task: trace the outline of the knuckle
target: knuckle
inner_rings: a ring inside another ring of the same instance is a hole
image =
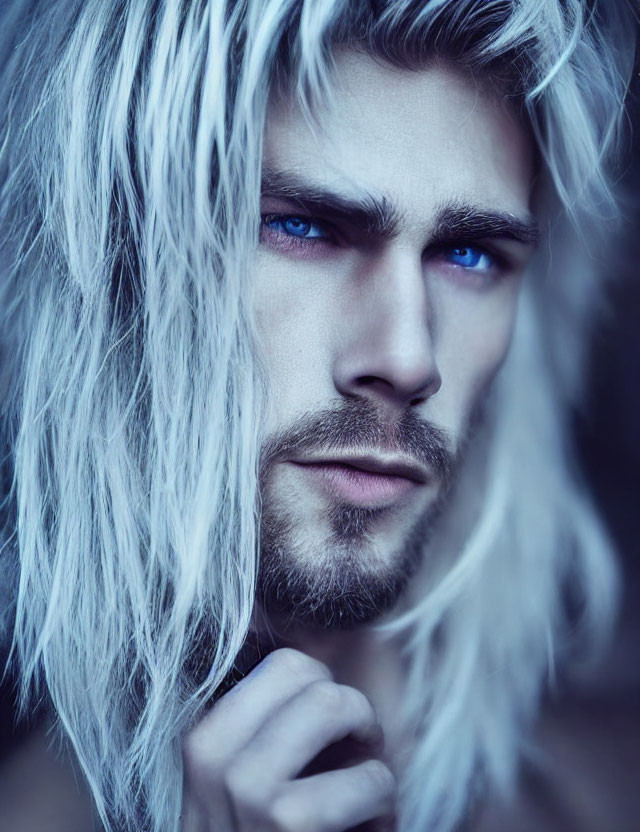
[[[372,704],[366,696],[358,689],[348,686],[338,686],[339,701],[335,703],[336,711],[336,715],[341,723],[347,723],[356,729],[368,729],[374,725],[378,725],[378,719]]]
[[[218,769],[216,758],[210,743],[204,732],[196,728],[185,736],[182,743],[182,752],[185,775],[196,782],[213,777]]]
[[[381,760],[375,759],[371,759],[362,765],[361,771],[363,776],[368,780],[369,784],[376,792],[391,798],[395,797],[397,788],[395,777],[391,771]]]
[[[315,832],[316,828],[307,812],[304,811],[304,807],[293,801],[284,794],[281,794],[276,796],[270,805],[268,812],[268,817],[269,829],[273,832],[300,832],[302,829],[305,832]]]
[[[311,683],[307,688],[306,695],[311,698],[315,705],[317,707],[323,711],[331,711],[340,709],[343,705],[344,701],[344,692],[342,687],[332,681],[323,679]]]
[[[254,807],[259,801],[259,796],[256,784],[251,777],[248,776],[246,767],[242,763],[242,759],[238,759],[228,765],[222,777],[222,784],[225,792],[228,798],[233,805],[250,807]]]
[[[345,700],[352,709],[357,713],[373,719],[375,718],[375,712],[373,706],[365,694],[356,688],[345,686],[343,689],[343,695]]]
[[[267,657],[267,661],[276,662],[281,666],[283,671],[291,675],[307,679],[324,678],[331,678],[330,672],[326,665],[302,652],[289,647],[285,647],[274,651]]]

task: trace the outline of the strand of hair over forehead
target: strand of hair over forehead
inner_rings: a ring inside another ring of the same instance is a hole
[[[0,104],[7,115],[1,145],[1,300],[5,431],[13,450],[14,485],[6,504],[17,515],[1,554],[4,574],[18,572],[13,653],[21,669],[24,705],[32,683],[43,682],[81,764],[103,821],[110,830],[178,831],[182,777],[179,739],[229,669],[245,636],[252,609],[256,567],[256,470],[265,403],[245,305],[247,260],[256,238],[262,129],[271,78],[285,75],[309,116],[332,97],[332,42],[366,44],[402,64],[402,43],[426,43],[425,56],[454,54],[474,71],[517,49],[531,56],[522,86],[551,179],[566,210],[579,220],[613,203],[605,166],[627,71],[624,30],[613,36],[619,4],[598,5],[608,24],[590,25],[580,2],[355,2],[343,0],[223,2],[60,0],[11,0],[0,40]],[[578,351],[596,284],[579,268],[557,280],[540,281],[527,300],[504,385],[511,395],[523,371],[542,380],[511,397],[492,460],[486,508],[465,549],[434,585],[421,608],[396,626],[413,633],[408,718],[425,737],[406,776],[403,829],[449,830],[463,811],[470,779],[478,760],[495,776],[507,780],[514,756],[514,726],[535,700],[555,620],[557,574],[569,568],[557,545],[570,523],[576,524],[587,553],[581,562],[587,590],[600,580],[603,615],[612,583],[604,540],[588,505],[567,485],[550,354],[540,346],[561,324],[547,309],[542,337],[535,315],[551,299],[563,315],[573,314],[574,345],[562,339],[553,348],[564,357],[562,387],[575,383]],[[445,624],[446,658],[438,663],[429,649],[431,636]],[[507,581],[515,588],[507,599],[499,590]],[[415,64],[415,44],[404,62]],[[487,21],[486,36],[472,38]]]

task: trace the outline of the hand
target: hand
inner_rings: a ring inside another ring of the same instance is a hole
[[[334,683],[326,666],[296,650],[284,648],[270,654],[232,690],[221,698],[186,737],[183,744],[184,780],[182,832],[343,832],[366,822],[392,815],[395,797],[395,780],[389,768],[378,759],[370,758],[354,765],[305,776],[303,770],[324,750],[348,736],[360,747],[370,748],[381,742],[382,733],[371,704],[358,689]]]

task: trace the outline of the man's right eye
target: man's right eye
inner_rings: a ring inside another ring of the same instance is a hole
[[[326,228],[323,224],[305,217],[293,215],[268,215],[262,217],[262,225],[263,229],[300,240],[329,240],[330,236]]]

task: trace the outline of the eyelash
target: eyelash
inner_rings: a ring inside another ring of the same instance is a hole
[[[273,234],[279,237],[278,245],[285,250],[297,248],[307,249],[311,246],[315,246],[336,244],[337,236],[329,224],[309,216],[281,213],[279,214],[266,214],[261,217],[260,238],[264,240],[264,234]],[[450,262],[446,265],[461,269],[464,274],[480,278],[490,275],[497,279],[511,270],[511,266],[504,254],[492,247],[463,240],[452,240],[448,242],[441,242],[427,249],[426,256],[430,259],[466,249],[477,253],[480,258],[487,257],[491,261],[488,267],[481,269]],[[309,225],[321,228],[326,236],[319,236],[303,237],[270,227],[272,223],[284,223],[291,220],[298,220]]]

